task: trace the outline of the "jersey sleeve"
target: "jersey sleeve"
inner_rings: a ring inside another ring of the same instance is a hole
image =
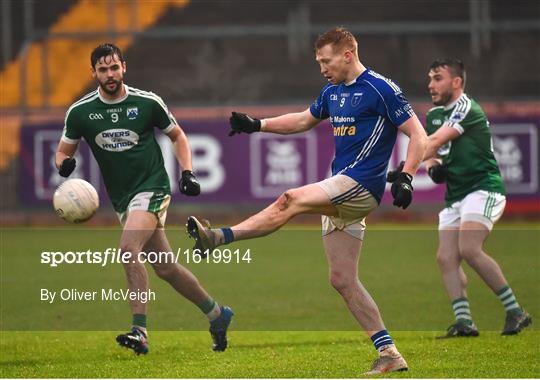
[[[173,129],[177,124],[176,120],[163,101],[160,97],[154,94],[155,98],[153,99],[154,103],[154,122],[156,127],[166,134],[173,130]]]
[[[472,103],[470,99],[464,96],[457,103],[452,112],[445,123],[445,125],[452,128],[456,130],[461,134],[465,133],[466,130],[475,125],[479,115],[475,115],[475,112],[473,112],[471,107]]]
[[[374,83],[370,83],[375,91],[377,92],[380,100],[379,107],[379,111],[382,115],[386,115],[391,122],[395,127],[399,127],[410,118],[415,115],[412,107],[398,85],[388,79],[380,79]]]
[[[77,111],[70,107],[66,113],[64,124],[63,133],[62,131],[61,141],[70,144],[78,144],[82,136],[80,129],[81,124],[78,120],[77,115]]]
[[[334,86],[328,85],[323,88],[323,89],[318,97],[312,104],[310,107],[310,111],[312,115],[316,118],[321,120],[329,118],[328,101],[328,89]]]

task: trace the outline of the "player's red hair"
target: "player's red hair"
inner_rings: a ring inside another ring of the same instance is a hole
[[[356,54],[357,46],[357,42],[355,38],[351,32],[342,27],[337,27],[330,30],[319,36],[315,43],[315,51],[316,51],[327,45],[332,45],[334,51],[349,50]]]

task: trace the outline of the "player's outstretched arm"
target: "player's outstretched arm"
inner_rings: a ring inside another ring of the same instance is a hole
[[[78,144],[71,144],[61,140],[58,145],[57,150],[55,154],[55,164],[59,172],[62,177],[68,177],[74,170],[76,166],[76,161],[74,157],[73,157],[77,149]]]
[[[428,144],[424,160],[437,157],[437,151],[440,147],[444,145],[450,141],[460,136],[459,130],[446,125],[442,125],[436,132],[429,136],[428,140]]]
[[[175,155],[182,170],[182,174],[179,183],[179,189],[181,193],[190,196],[196,196],[200,194],[200,185],[192,171],[192,158],[191,149],[187,137],[182,129],[177,125],[167,134],[173,144]]]
[[[230,121],[231,131],[229,132],[229,136],[233,136],[234,134],[260,132],[258,131],[282,134],[289,134],[298,133],[309,130],[319,123],[321,121],[313,117],[309,109],[305,110],[306,111],[295,113],[291,113],[271,118],[262,119],[262,120],[250,117],[249,115],[233,111],[229,121]]]
[[[448,176],[448,170],[446,166],[441,163],[437,156],[438,149],[460,135],[458,130],[446,125],[444,125],[433,134],[428,137],[428,145],[424,159],[429,176],[433,181],[435,183],[440,184],[445,182]]]

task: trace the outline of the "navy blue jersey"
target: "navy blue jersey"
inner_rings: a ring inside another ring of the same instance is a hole
[[[316,101],[311,105],[310,110],[314,117],[320,119],[329,118],[333,129],[335,144],[335,155],[332,165],[332,175],[341,174],[347,175],[362,185],[380,202],[384,192],[389,159],[396,139],[398,127],[414,115],[412,108],[403,94],[402,90],[392,81],[373,71],[368,69],[361,74],[356,80],[351,83],[335,85],[329,84],[324,87]]]

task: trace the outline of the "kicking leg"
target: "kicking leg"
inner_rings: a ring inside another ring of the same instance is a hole
[[[187,225],[189,234],[196,239],[196,248],[204,250],[211,249],[223,244],[227,244],[233,241],[249,239],[267,235],[277,230],[289,221],[292,217],[304,213],[334,216],[339,215],[326,192],[318,184],[310,184],[305,186],[289,190],[284,193],[273,203],[265,209],[236,225],[229,228],[213,229],[205,228],[195,217],[189,217]]]
[[[268,207],[257,214],[238,224],[232,227],[235,236],[235,240],[242,240],[266,235],[275,231],[285,224],[293,217],[303,213],[318,214],[334,216],[338,215],[337,211],[331,202],[326,192],[317,184],[311,184],[298,188],[289,190],[284,193],[273,203]]]

